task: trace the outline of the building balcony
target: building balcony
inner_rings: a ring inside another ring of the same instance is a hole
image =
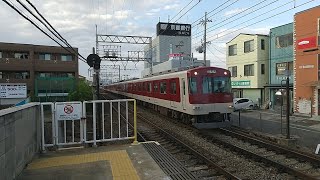
[[[75,61],[68,61],[50,60],[35,60],[35,64],[34,67],[36,71],[48,71],[65,72],[77,72],[78,70],[78,63]]]
[[[31,70],[32,68],[32,60],[28,59],[24,59],[8,58],[0,58],[0,70],[14,71]]]

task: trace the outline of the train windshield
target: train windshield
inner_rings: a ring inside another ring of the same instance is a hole
[[[189,78],[189,93],[192,94],[196,94],[197,92],[197,78],[196,77],[193,77]]]
[[[231,87],[230,78],[228,77],[204,77],[202,83],[202,92],[203,94],[216,93],[230,93],[231,91]]]

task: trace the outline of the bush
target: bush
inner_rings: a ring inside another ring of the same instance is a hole
[[[93,90],[85,80],[81,79],[79,79],[77,86],[75,90],[75,91],[69,93],[68,97],[69,101],[83,101],[92,100],[93,94]]]

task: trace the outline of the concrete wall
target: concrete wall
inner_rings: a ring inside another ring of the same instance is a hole
[[[40,151],[41,135],[39,111],[40,109],[37,103],[31,103],[21,106],[0,110],[0,180],[10,180],[16,178],[23,169],[26,164],[30,162],[36,153]]]

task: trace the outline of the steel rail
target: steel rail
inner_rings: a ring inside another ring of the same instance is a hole
[[[284,171],[292,175],[299,177],[303,179],[316,179],[318,178],[309,175],[297,170],[285,165],[267,158],[256,153],[250,151],[241,147],[234,145],[215,137],[209,135],[205,135],[213,142],[219,144],[239,152],[246,155],[250,156],[251,158],[253,157],[259,159],[265,163],[271,164],[275,166],[279,169]]]
[[[213,167],[219,172],[228,178],[240,180],[242,178],[240,178],[229,172],[223,168],[218,165],[214,162],[206,157],[190,146],[180,140],[165,130],[160,127],[157,126],[157,125],[146,118],[139,114],[138,113],[138,118],[149,124],[171,139],[178,143],[189,150],[191,152],[199,158],[201,159]],[[211,154],[209,151],[208,154]]]
[[[271,149],[278,152],[283,152],[287,153],[290,157],[298,157],[298,158],[306,161],[311,162],[318,165],[320,164],[320,158],[308,153],[306,153],[291,149],[272,142],[268,142],[268,141],[258,137],[253,137],[247,134],[241,130],[237,128],[232,128],[231,130],[223,128],[219,129],[221,130],[228,133],[237,138],[239,138],[247,140],[251,143],[254,144],[261,145],[265,147],[267,147],[267,149]]]

